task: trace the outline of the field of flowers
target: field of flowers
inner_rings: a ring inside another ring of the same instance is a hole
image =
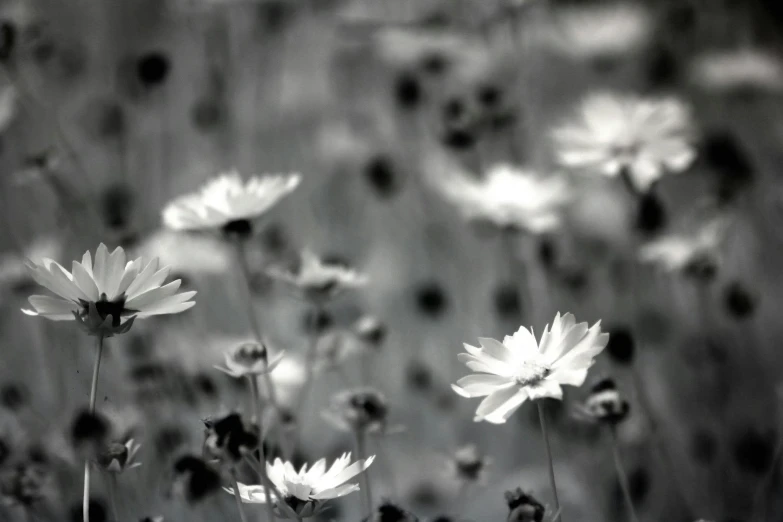
[[[783,163],[783,4],[763,0],[0,0],[0,404],[0,522],[241,522],[291,520],[366,522],[783,522],[783,326],[776,303],[783,303],[783,182],[777,168]]]

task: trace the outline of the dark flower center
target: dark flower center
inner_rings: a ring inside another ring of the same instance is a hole
[[[222,229],[224,234],[227,236],[242,239],[248,238],[253,233],[253,227],[251,222],[246,219],[239,219],[230,221],[224,225]]]
[[[247,344],[241,346],[235,353],[233,359],[239,364],[246,366],[252,366],[257,362],[265,360],[267,356],[267,351],[263,345],[253,344]]]
[[[101,319],[105,320],[110,314],[112,318],[112,326],[116,328],[120,326],[123,315],[127,315],[133,311],[125,308],[125,304],[126,298],[124,294],[118,297],[114,301],[109,301],[105,293],[103,293],[98,301],[95,302],[95,307]],[[89,316],[90,303],[82,300],[79,301],[82,308],[80,315],[84,318]]]

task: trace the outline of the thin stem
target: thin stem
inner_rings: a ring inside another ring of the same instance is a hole
[[[362,482],[361,488],[364,493],[365,510],[369,517],[372,515],[373,504],[371,487],[368,473],[366,470],[360,474],[361,484]],[[355,436],[355,448],[357,461],[363,461],[366,457],[366,439],[365,432],[357,429],[354,434]]]
[[[557,516],[553,520],[553,522],[562,521],[561,509],[559,501],[553,465],[553,461],[545,416],[541,400],[537,401],[540,424],[545,443],[548,462],[550,483],[554,499]]]
[[[617,438],[616,430],[613,426],[609,428],[611,436],[611,445],[614,463],[622,493],[626,502],[629,514],[632,522],[638,522],[638,520],[632,500],[627,476],[624,469],[619,449],[618,439]]]
[[[259,434],[259,445],[260,463],[258,471],[260,480],[263,487],[264,493],[266,500],[265,504],[267,512],[267,519],[271,522],[275,520],[273,505],[271,501],[272,497],[268,485],[268,480],[266,468],[266,461],[263,443],[263,413],[261,407],[260,394],[256,375],[250,375],[247,378],[250,385],[254,414],[257,418],[257,423]]]
[[[297,419],[301,418],[302,410],[308,394],[313,382],[313,376],[317,353],[317,346],[319,339],[319,335],[316,330],[317,322],[322,310],[320,305],[314,303],[309,323],[309,328],[310,332],[309,343],[306,355],[305,368],[305,381],[297,397],[296,409]]]
[[[108,487],[108,491],[110,506],[114,522],[120,522],[120,519],[118,515],[117,500],[117,479],[115,474],[111,474]]]
[[[232,484],[234,492],[234,495],[239,513],[241,522],[247,522],[246,516],[244,512],[243,505],[237,481],[236,476],[232,469],[231,474]]]
[[[96,401],[98,378],[103,349],[104,339],[102,335],[97,335],[97,347],[95,360],[92,377],[89,404],[89,413],[94,415],[96,407]],[[90,464],[89,459],[85,459],[84,474],[83,509],[83,522],[89,522],[89,512],[90,472]]]

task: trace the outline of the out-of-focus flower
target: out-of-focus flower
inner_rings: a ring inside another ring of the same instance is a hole
[[[283,502],[301,518],[311,517],[321,511],[324,502],[359,490],[359,484],[346,483],[360,473],[368,469],[376,457],[374,456],[350,464],[351,454],[346,452],[327,469],[326,459],[320,459],[308,469],[307,463],[297,472],[291,463],[276,459],[273,464],[266,463],[267,474],[270,480],[282,497]],[[243,503],[266,503],[268,500],[261,485],[247,485],[239,483],[238,487]],[[279,516],[284,516],[285,511],[276,506]],[[234,494],[234,489],[225,488],[227,492]]]
[[[532,496],[522,491],[520,487],[515,490],[505,492],[505,498],[509,509],[509,513],[507,519],[508,522],[542,522],[545,512],[545,507]]]
[[[137,317],[142,318],[158,315],[179,313],[192,307],[196,303],[189,300],[197,293],[193,291],[176,293],[182,281],[178,280],[162,285],[169,272],[169,267],[159,269],[159,259],[154,259],[144,265],[141,258],[126,263],[125,251],[118,246],[110,255],[106,246],[102,243],[97,250],[94,265],[89,252],[85,253],[81,263],[74,261],[71,274],[58,263],[50,259],[44,259],[41,266],[28,261],[28,266],[36,282],[57,294],[60,298],[38,295],[30,296],[29,301],[35,310],[22,310],[26,314],[35,316],[40,315],[52,320],[76,320],[92,335],[110,336],[128,331]]]
[[[104,449],[111,433],[111,426],[107,420],[102,416],[85,410],[77,413],[72,421],[70,433],[73,446],[78,451],[86,454],[86,458],[91,460],[97,457]]]
[[[50,467],[45,463],[28,459],[0,472],[0,499],[3,504],[29,506],[54,493],[54,480]]]
[[[557,176],[542,178],[531,172],[518,169],[510,165],[500,164],[490,169],[484,179],[480,181],[470,180],[466,177],[454,177],[441,183],[441,188],[445,197],[455,204],[467,218],[472,219],[489,221],[497,226],[519,228],[536,234],[553,230],[561,224],[561,208],[571,199],[570,190],[565,180]]]
[[[284,352],[279,352],[270,362],[268,356],[268,351],[265,345],[257,342],[247,342],[236,346],[231,350],[224,353],[226,367],[215,366],[215,368],[236,378],[261,375],[268,372],[272,371],[282,359]]]
[[[554,130],[553,136],[559,161],[564,166],[613,177],[620,175],[627,176],[627,181],[636,192],[645,193],[664,175],[682,172],[691,165],[696,155],[690,109],[676,98],[651,99],[607,93],[596,93],[585,99],[581,106],[578,118]]]
[[[221,483],[221,478],[218,472],[213,469],[205,462],[200,458],[190,455],[185,455],[178,458],[174,465],[174,478],[173,491],[184,496],[187,501],[193,503],[201,500],[220,489]]]
[[[340,392],[333,396],[329,409],[324,413],[325,418],[340,429],[353,432],[385,432],[388,412],[388,404],[385,397],[377,390],[370,388],[359,388]]]
[[[558,313],[551,326],[547,325],[538,344],[532,332],[522,327],[512,336],[506,336],[502,342],[489,338],[479,338],[481,348],[465,344],[467,352],[459,355],[459,360],[476,373],[462,378],[452,387],[458,394],[468,398],[487,396],[479,405],[474,420],[503,424],[525,400],[534,400],[548,397],[562,399],[562,385],[581,386],[595,358],[606,346],[609,335],[601,333],[600,321],[590,328],[586,322],[577,324],[572,313],[562,316]]]
[[[325,263],[309,250],[305,250],[301,255],[299,269],[295,272],[272,267],[268,272],[271,277],[285,282],[293,286],[300,291],[305,298],[319,303],[332,298],[345,290],[362,286],[367,282],[366,276],[342,265]]]
[[[134,441],[134,439],[130,439],[123,443],[113,442],[108,444],[97,456],[98,464],[105,470],[112,473],[120,474],[127,470],[136,468],[142,465],[140,462],[135,461],[135,457],[141,446]]]
[[[174,230],[199,231],[222,229],[225,233],[242,237],[246,237],[253,233],[252,220],[259,218],[292,192],[300,184],[300,176],[296,174],[255,176],[245,182],[237,171],[231,171],[207,182],[199,192],[187,194],[172,201],[163,209],[163,221],[166,226]]]
[[[642,261],[658,265],[665,270],[671,272],[678,272],[700,279],[713,279],[719,264],[719,249],[724,239],[728,225],[726,219],[714,219],[703,224],[695,230],[684,233],[674,233],[649,241],[640,248],[639,257]]]
[[[652,32],[652,25],[649,12],[642,5],[615,2],[605,5],[576,6],[559,9],[555,16],[555,30],[546,33],[552,44],[559,51],[580,60],[604,60],[618,58],[636,52],[647,43]]]
[[[690,75],[693,82],[704,89],[720,92],[741,91],[752,89],[762,92],[778,93],[783,91],[783,65],[777,57],[762,50],[745,49],[706,53],[694,59],[691,65]]]
[[[232,413],[222,418],[205,421],[206,431],[205,449],[215,458],[222,461],[237,462],[243,459],[245,455],[255,449],[259,443],[259,437],[255,428],[246,425],[239,414]]]
[[[357,338],[369,347],[376,348],[380,347],[386,337],[387,333],[386,327],[377,317],[370,315],[363,315],[355,322],[352,329]]]
[[[584,404],[577,407],[576,414],[581,418],[588,421],[602,423],[610,425],[616,425],[627,417],[630,410],[630,404],[621,396],[613,379],[607,378],[601,380],[592,386],[590,394],[585,401]]]
[[[417,522],[420,520],[414,514],[389,501],[384,501],[376,508],[370,516],[363,519],[363,522],[386,522],[390,521],[395,522]]]
[[[319,336],[316,342],[315,368],[317,370],[337,368],[344,362],[357,355],[362,350],[360,345],[346,330],[335,330]]]
[[[489,460],[479,452],[478,447],[474,444],[469,444],[458,449],[455,453],[452,460],[454,475],[459,479],[465,482],[475,482],[481,479]]]

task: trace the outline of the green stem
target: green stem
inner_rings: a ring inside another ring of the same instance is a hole
[[[98,379],[102,355],[104,339],[102,335],[97,335],[97,348],[92,377],[89,404],[89,413],[94,415],[96,407],[96,402]],[[83,522],[89,522],[90,465],[89,458],[85,460],[84,473],[83,508]]]
[[[368,517],[372,517],[373,504],[371,486],[369,476],[366,470],[360,474],[362,484],[361,488],[364,493],[364,498],[365,510]],[[355,436],[355,448],[357,461],[363,461],[366,457],[366,437],[364,432],[360,430],[356,430],[354,434]]]
[[[268,480],[266,468],[266,460],[263,443],[263,413],[261,407],[260,394],[256,375],[249,375],[247,378],[250,385],[254,414],[257,418],[257,423],[259,434],[259,445],[260,463],[258,471],[260,480],[263,487],[266,500],[265,504],[267,512],[267,517],[270,522],[275,521],[272,499],[268,485]]]
[[[240,517],[241,522],[247,522],[246,516],[244,512],[243,505],[235,473],[232,469],[231,473],[232,485],[234,490],[234,494],[236,502]]]
[[[619,450],[619,446],[615,427],[611,426],[609,429],[611,436],[611,444],[614,463],[622,492],[627,505],[629,514],[632,522],[639,522],[633,504],[627,477],[623,465]]]
[[[553,522],[562,521],[561,507],[559,501],[554,471],[553,462],[545,415],[541,401],[542,400],[537,401],[540,424],[545,443],[549,469],[550,484],[555,503],[555,507],[557,515]]]

